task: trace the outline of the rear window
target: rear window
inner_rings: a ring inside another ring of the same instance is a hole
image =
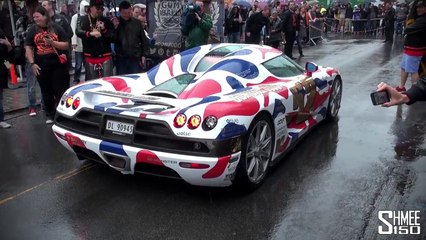
[[[151,92],[167,92],[174,96],[178,95],[189,85],[196,75],[192,74],[181,74],[183,75],[176,76],[154,87],[148,91],[147,90],[148,95]]]
[[[299,65],[295,62],[288,59],[282,55],[265,62],[262,64],[269,72],[275,76],[280,77],[291,77],[299,75],[304,73],[304,68]]]
[[[204,57],[202,58],[196,67],[195,72],[203,72],[205,71],[214,64],[216,63],[225,56],[232,52],[236,51],[242,48],[244,46],[240,45],[228,45],[230,46],[226,46],[218,48],[210,52]]]

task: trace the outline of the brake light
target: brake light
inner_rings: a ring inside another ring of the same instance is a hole
[[[73,101],[73,97],[71,96],[67,98],[66,101],[66,107],[68,108],[72,105]]]
[[[179,114],[175,117],[174,121],[174,125],[176,128],[180,128],[184,126],[186,122],[186,116],[183,114]]]
[[[80,103],[80,98],[78,97],[73,101],[72,108],[74,110],[75,110],[79,107]]]
[[[179,166],[183,168],[200,169],[205,169],[211,167],[207,164],[191,163],[184,162],[180,162],[179,165]]]
[[[191,129],[196,129],[199,125],[200,127],[201,121],[201,117],[198,115],[194,115],[190,117],[188,123],[188,128]]]

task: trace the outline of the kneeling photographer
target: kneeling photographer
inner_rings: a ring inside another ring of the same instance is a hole
[[[209,1],[195,1],[197,2],[187,5],[183,11],[181,25],[181,31],[186,38],[185,41],[185,49],[187,49],[202,45],[207,44],[210,30],[213,25],[212,21],[211,16],[205,13],[207,8],[209,7]]]

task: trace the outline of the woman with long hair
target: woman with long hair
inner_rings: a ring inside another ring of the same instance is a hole
[[[53,123],[53,119],[56,107],[66,89],[69,88],[70,77],[67,68],[65,53],[69,46],[68,40],[64,30],[57,24],[50,22],[50,18],[46,10],[42,7],[38,6],[33,14],[34,24],[28,30],[25,41],[26,57],[31,65],[31,69],[35,75],[40,86],[45,107],[46,115],[46,123],[49,124]]]
[[[240,41],[240,32],[242,21],[242,17],[240,13],[240,10],[238,5],[234,4],[231,10],[226,18],[226,24],[229,42],[232,43],[239,43]]]

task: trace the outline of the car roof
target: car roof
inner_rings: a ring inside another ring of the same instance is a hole
[[[256,45],[252,44],[242,44],[223,43],[219,44],[213,44],[205,45],[190,49],[182,52],[178,54],[181,61],[182,72],[197,72],[197,66],[201,63],[208,58],[217,58],[216,62],[212,61],[210,65],[216,64],[220,61],[225,61],[229,59],[239,59],[247,61],[257,65],[262,63],[277,56],[282,55],[282,52],[276,49],[269,46]]]

